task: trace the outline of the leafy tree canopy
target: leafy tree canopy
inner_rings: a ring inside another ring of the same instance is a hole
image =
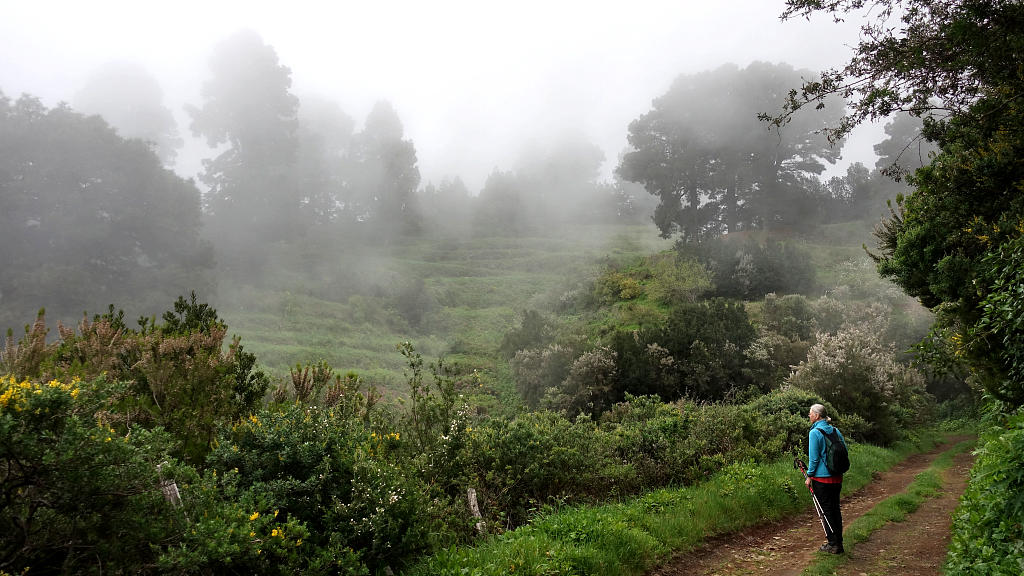
[[[352,194],[349,198],[352,214],[359,221],[368,221],[372,223],[376,232],[385,236],[416,230],[419,224],[419,214],[415,193],[421,181],[416,150],[413,141],[404,138],[404,128],[398,113],[388,101],[381,101],[376,103],[366,119],[364,129],[355,136],[350,158],[351,164]]]
[[[833,140],[841,138],[862,121],[887,117],[897,111],[909,112],[917,116],[934,112],[946,117],[965,116],[982,119],[974,105],[979,99],[996,97],[1005,101],[1015,100],[1020,94],[1020,61],[1023,45],[1024,6],[1013,0],[799,0],[789,0],[782,18],[809,17],[816,13],[830,14],[838,21],[866,9],[867,17],[861,27],[861,42],[845,67],[823,71],[820,81],[807,82],[798,90],[791,91],[782,114],[771,119],[777,124],[787,123],[795,111],[809,104],[823,106],[827,97],[838,94],[850,100],[849,112],[824,132]]]
[[[1024,381],[1018,368],[1024,361],[1008,344],[1024,338],[1024,301],[1012,291],[1008,263],[1014,262],[1013,248],[1024,234],[1024,149],[1024,106],[1020,103],[1024,84],[1024,5],[1015,0],[838,0],[834,1],[790,0],[784,18],[824,12],[838,19],[867,7],[871,16],[862,26],[862,41],[845,67],[823,73],[821,82],[810,82],[791,92],[783,112],[770,120],[781,126],[802,106],[821,103],[826,96],[838,94],[851,98],[851,111],[823,132],[833,139],[844,135],[859,122],[903,111],[925,118],[925,136],[939,145],[939,154],[909,179],[915,189],[907,198],[898,198],[891,217],[877,229],[879,270],[928,307],[939,310],[946,326],[953,328],[957,355],[969,361],[994,396],[1015,405],[1024,404]]]
[[[130,303],[148,314],[159,310],[162,302],[193,287],[202,289],[210,284],[206,275],[212,266],[211,252],[200,240],[200,193],[195,186],[162,166],[159,158],[142,141],[122,139],[101,117],[85,117],[62,104],[50,110],[28,95],[13,101],[0,94],[0,259],[5,265],[0,284],[0,303],[12,322],[48,303],[55,316],[73,320],[85,310],[96,310],[113,300]]]

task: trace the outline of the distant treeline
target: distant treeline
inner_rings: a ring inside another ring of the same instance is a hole
[[[74,109],[64,103],[50,110],[28,95],[13,101],[0,93],[0,238],[2,321],[11,325],[45,304],[55,318],[73,319],[115,301],[150,316],[160,310],[159,304],[193,288],[208,295],[239,280],[252,283],[277,269],[273,254],[288,254],[287,246],[313,247],[326,253],[349,252],[423,234],[506,236],[541,234],[563,223],[631,223],[655,221],[663,234],[694,243],[728,233],[768,230],[802,231],[823,223],[878,217],[900,186],[861,165],[852,165],[845,176],[821,179],[822,170],[840,154],[813,131],[824,120],[812,114],[773,133],[756,116],[781,104],[775,96],[810,73],[764,62],[682,77],[627,129],[630,143],[611,182],[599,179],[604,153],[590,142],[556,137],[524,154],[515,167],[494,170],[480,190],[469,190],[457,175],[435,183],[422,183],[414,143],[406,137],[398,113],[388,102],[378,102],[357,132],[355,122],[337,104],[310,96],[300,100],[291,90],[291,72],[257,34],[244,31],[226,39],[214,52],[199,105],[187,107],[191,133],[206,140],[217,152],[205,161],[198,183],[180,178],[170,170],[183,141],[155,81],[141,68],[110,66],[97,72],[76,97]],[[919,124],[901,119],[888,127],[889,139],[878,146],[881,167],[898,160],[919,132]]]

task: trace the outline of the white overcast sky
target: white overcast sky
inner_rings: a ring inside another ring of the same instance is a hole
[[[199,87],[207,76],[206,60],[213,46],[242,27],[257,31],[291,70],[295,94],[318,94],[335,100],[360,124],[376,100],[392,101],[417,149],[424,182],[458,174],[475,192],[494,168],[511,169],[522,149],[562,133],[582,135],[606,151],[606,177],[624,146],[628,122],[650,109],[651,100],[665,92],[676,75],[704,71],[729,62],[744,66],[757,59],[816,70],[844,63],[857,41],[857,22],[836,25],[829,19],[778,21],[785,4],[780,0],[564,0],[466,1],[446,0],[278,1],[164,0],[0,0],[0,89],[11,98],[26,92],[40,97],[49,105],[71,100],[92,71],[109,61],[133,61],[145,65],[162,84],[166,105],[177,112],[183,136],[189,136],[183,104],[199,104]],[[873,165],[872,145],[880,132],[876,126],[851,139],[840,165],[855,159]],[[193,175],[199,162],[185,154],[177,168],[186,175]]]

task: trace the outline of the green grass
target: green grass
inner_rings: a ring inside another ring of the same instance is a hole
[[[948,450],[935,460],[927,470],[919,474],[904,492],[891,496],[857,519],[844,529],[844,548],[849,552],[859,544],[867,541],[874,532],[891,522],[902,522],[927,499],[937,496],[942,487],[941,473],[952,465],[954,456],[973,447],[975,443],[973,440],[960,443]],[[802,572],[802,576],[831,576],[847,559],[847,555],[827,555],[823,553],[818,555],[815,561]]]
[[[356,302],[336,303],[298,294],[250,291],[247,299],[240,299],[237,307],[226,307],[222,312],[233,334],[241,334],[243,345],[258,357],[262,365],[278,376],[286,375],[289,368],[299,363],[307,364],[323,358],[337,369],[343,371],[355,369],[366,378],[381,381],[399,378],[404,362],[396,347],[399,342],[416,337],[418,350],[428,355],[437,355],[443,350],[444,342],[436,337],[417,335],[402,329],[401,320],[369,303]]]
[[[475,546],[455,547],[440,552],[403,572],[404,576],[449,575],[473,575],[478,576],[514,574],[539,575],[571,574],[582,575],[621,575],[644,574],[674,552],[684,552],[700,546],[707,538],[736,531],[766,521],[792,515],[811,506],[801,477],[788,458],[771,464],[740,463],[729,466],[704,483],[689,487],[661,489],[627,501],[599,506],[582,506],[548,511],[523,528],[486,539]],[[859,444],[851,448],[856,468],[846,475],[844,491],[853,491],[869,483],[874,472],[887,470],[912,453],[929,449],[935,444],[927,433],[914,442],[904,442],[889,449]]]
[[[290,367],[324,359],[339,372],[355,371],[366,380],[394,394],[403,394],[405,362],[395,345],[409,340],[428,362],[442,356],[457,360],[465,369],[485,371],[502,396],[511,385],[496,353],[502,338],[525,309],[546,309],[579,280],[595,273],[608,260],[626,260],[671,247],[671,242],[659,238],[654,226],[570,226],[544,237],[452,239],[420,238],[401,244],[377,248],[374,255],[356,258],[349,254],[339,254],[336,264],[317,260],[324,278],[349,278],[378,287],[352,291],[296,274],[276,281],[279,288],[233,287],[231,296],[216,304],[231,333],[240,335],[247,350],[256,354],[262,367],[277,379],[287,378]],[[431,303],[416,327],[403,317],[387,294],[395,282],[420,279]]]
[[[232,333],[240,335],[247,350],[256,354],[261,366],[277,379],[287,379],[290,368],[324,359],[339,372],[353,371],[384,390],[400,395],[404,388],[404,361],[395,346],[409,340],[428,362],[443,356],[457,356],[465,369],[483,371],[503,389],[512,386],[499,368],[498,345],[524,310],[550,311],[567,292],[577,289],[609,263],[633,266],[637,258],[670,248],[673,242],[659,238],[654,226],[570,226],[539,237],[458,239],[427,236],[376,248],[362,254],[338,249],[333,256],[329,245],[308,247],[316,253],[285,252],[270,257],[293,265],[291,271],[269,276],[259,287],[231,285],[215,305]],[[874,272],[845,264],[852,258],[865,258],[859,246],[836,242],[833,233],[843,237],[863,235],[862,227],[852,226],[793,241],[810,249],[822,285],[848,282]],[[665,314],[660,305],[641,299],[618,303],[599,314],[569,320],[591,335],[657,323]],[[420,286],[428,306],[419,319],[404,317],[394,291],[406,286]],[[316,265],[307,272],[298,271],[311,262]]]

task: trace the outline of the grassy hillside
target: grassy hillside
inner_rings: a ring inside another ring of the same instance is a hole
[[[524,309],[544,307],[610,259],[626,259],[668,248],[672,242],[660,239],[654,226],[587,226],[553,230],[548,236],[528,238],[421,238],[407,244],[382,247],[361,256],[355,268],[350,254],[339,255],[336,261],[320,263],[328,278],[339,274],[367,278],[361,290],[335,295],[309,278],[297,278],[289,290],[245,286],[233,288],[230,299],[223,294],[216,305],[233,333],[241,336],[244,345],[277,377],[286,377],[289,367],[323,359],[340,371],[356,370],[365,380],[395,391],[402,378],[404,361],[395,346],[408,339],[427,359],[444,355],[468,368],[483,369],[489,378],[501,378],[494,353],[504,334]]]

